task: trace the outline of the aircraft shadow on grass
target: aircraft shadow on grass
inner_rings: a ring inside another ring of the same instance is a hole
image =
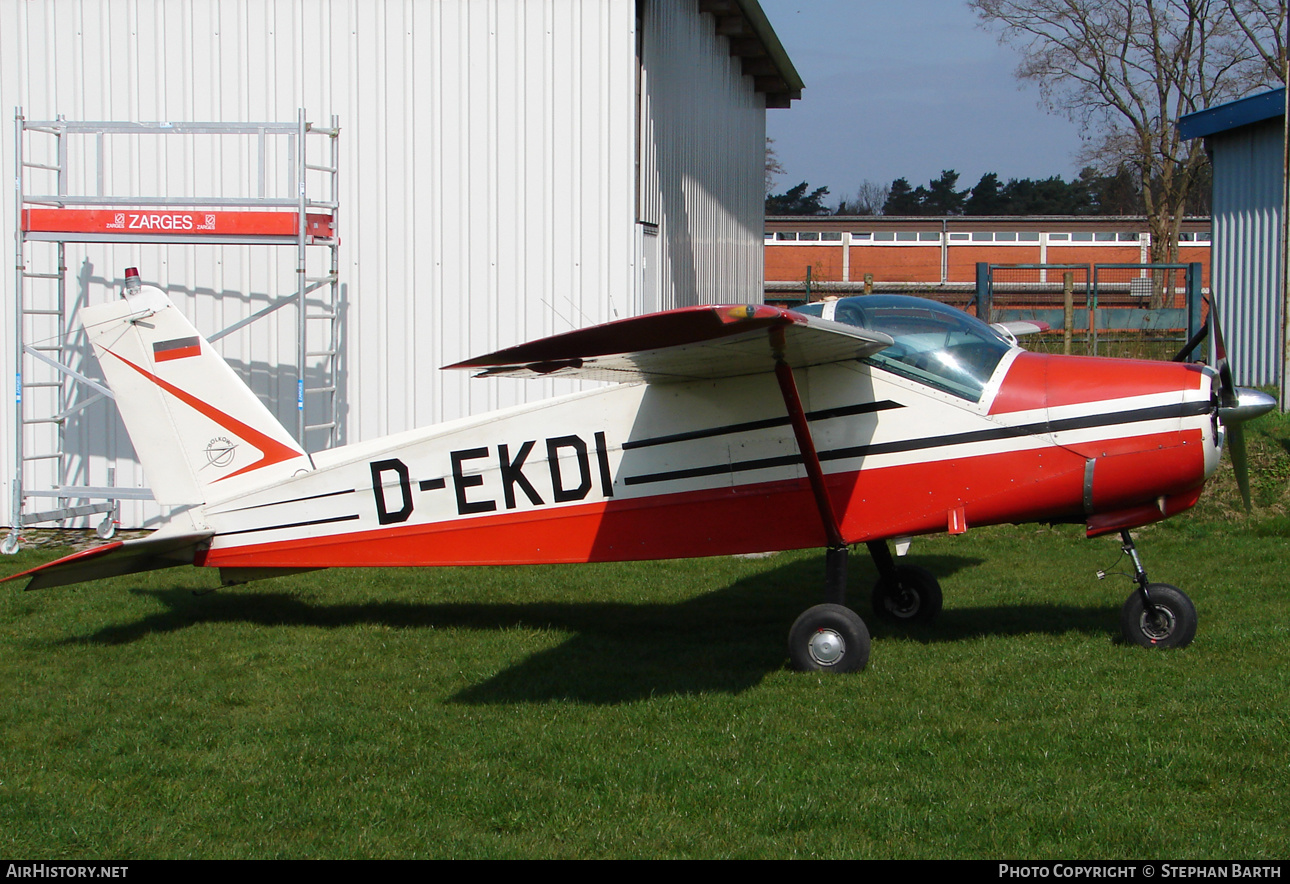
[[[559,646],[535,653],[452,698],[466,704],[508,703],[553,700],[609,704],[668,694],[740,693],[786,666],[785,639],[789,623],[818,595],[823,569],[819,561],[799,560],[766,569],[723,588],[676,604],[614,602],[442,603],[377,602],[330,605],[278,591],[195,595],[190,587],[133,591],[162,603],[168,610],[66,641],[109,645],[122,644],[203,624],[221,623],[338,628],[374,623],[397,629],[468,629],[472,630],[549,629],[575,634]],[[1118,607],[1036,604],[964,608],[949,606],[930,628],[889,625],[868,614],[867,598],[875,573],[869,563],[853,569],[849,601],[863,612],[874,639],[874,658],[881,659],[883,641],[902,639],[925,643],[955,642],[985,636],[1079,633],[1118,636]],[[980,559],[941,555],[918,559],[943,581],[960,570],[980,565]]]

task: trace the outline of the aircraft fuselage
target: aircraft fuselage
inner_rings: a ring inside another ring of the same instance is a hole
[[[199,564],[222,567],[293,568],[382,565],[518,564],[634,560],[757,552],[825,546],[824,531],[774,376],[760,376],[656,385],[619,385],[313,455],[315,469],[269,487],[207,503],[195,517],[217,534]],[[824,471],[831,504],[847,543],[971,528],[1001,522],[1085,522],[1091,534],[1144,524],[1190,507],[1218,461],[1209,374],[1193,365],[1037,355],[1013,349],[999,362],[977,403],[860,361],[797,370],[797,384]],[[221,469],[237,470],[236,457]]]

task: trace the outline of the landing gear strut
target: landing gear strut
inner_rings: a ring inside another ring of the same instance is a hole
[[[884,541],[873,541],[866,544],[880,575],[873,588],[871,596],[872,609],[877,617],[894,622],[931,624],[939,614],[943,605],[943,595],[939,583],[931,572],[917,565],[907,564],[896,565]]]
[[[794,622],[789,635],[789,654],[792,667],[800,671],[852,672],[863,669],[867,663],[870,650],[870,637],[866,626],[857,614],[845,606],[847,547],[837,515],[832,506],[820,461],[791,368],[785,358],[785,340],[783,327],[770,329],[770,341],[776,361],[775,373],[827,541],[825,592],[826,603],[809,608]]]
[[[808,608],[794,623],[789,633],[789,653],[793,668],[800,671],[854,672],[863,669],[867,663],[870,651],[870,635],[862,619],[852,610],[845,606],[847,546],[829,546],[826,553],[825,603]]]
[[[1177,587],[1162,583],[1150,583],[1129,531],[1124,529],[1121,533],[1123,551],[1130,557],[1134,567],[1134,578],[1138,587],[1125,603],[1121,615],[1121,628],[1125,641],[1144,647],[1181,648],[1191,643],[1197,628],[1197,613],[1190,599]]]
[[[793,667],[800,671],[851,672],[866,666],[870,650],[870,636],[862,619],[846,605],[847,560],[849,549],[844,545],[832,545],[826,551],[825,595],[826,603],[812,607],[801,615],[790,630],[789,649]],[[870,541],[866,545],[880,575],[872,591],[872,602],[875,615],[888,621],[931,623],[942,609],[942,591],[934,575],[920,566],[895,563],[885,541]]]

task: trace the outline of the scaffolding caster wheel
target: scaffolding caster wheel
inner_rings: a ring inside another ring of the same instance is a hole
[[[106,515],[96,528],[96,536],[100,539],[106,541],[115,536],[119,524],[115,512]]]

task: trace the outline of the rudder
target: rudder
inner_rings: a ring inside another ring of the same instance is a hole
[[[309,457],[272,414],[159,288],[137,285],[137,271],[129,270],[124,297],[109,303],[81,309],[82,320],[158,503],[165,505],[195,505],[273,483],[313,468]]]

